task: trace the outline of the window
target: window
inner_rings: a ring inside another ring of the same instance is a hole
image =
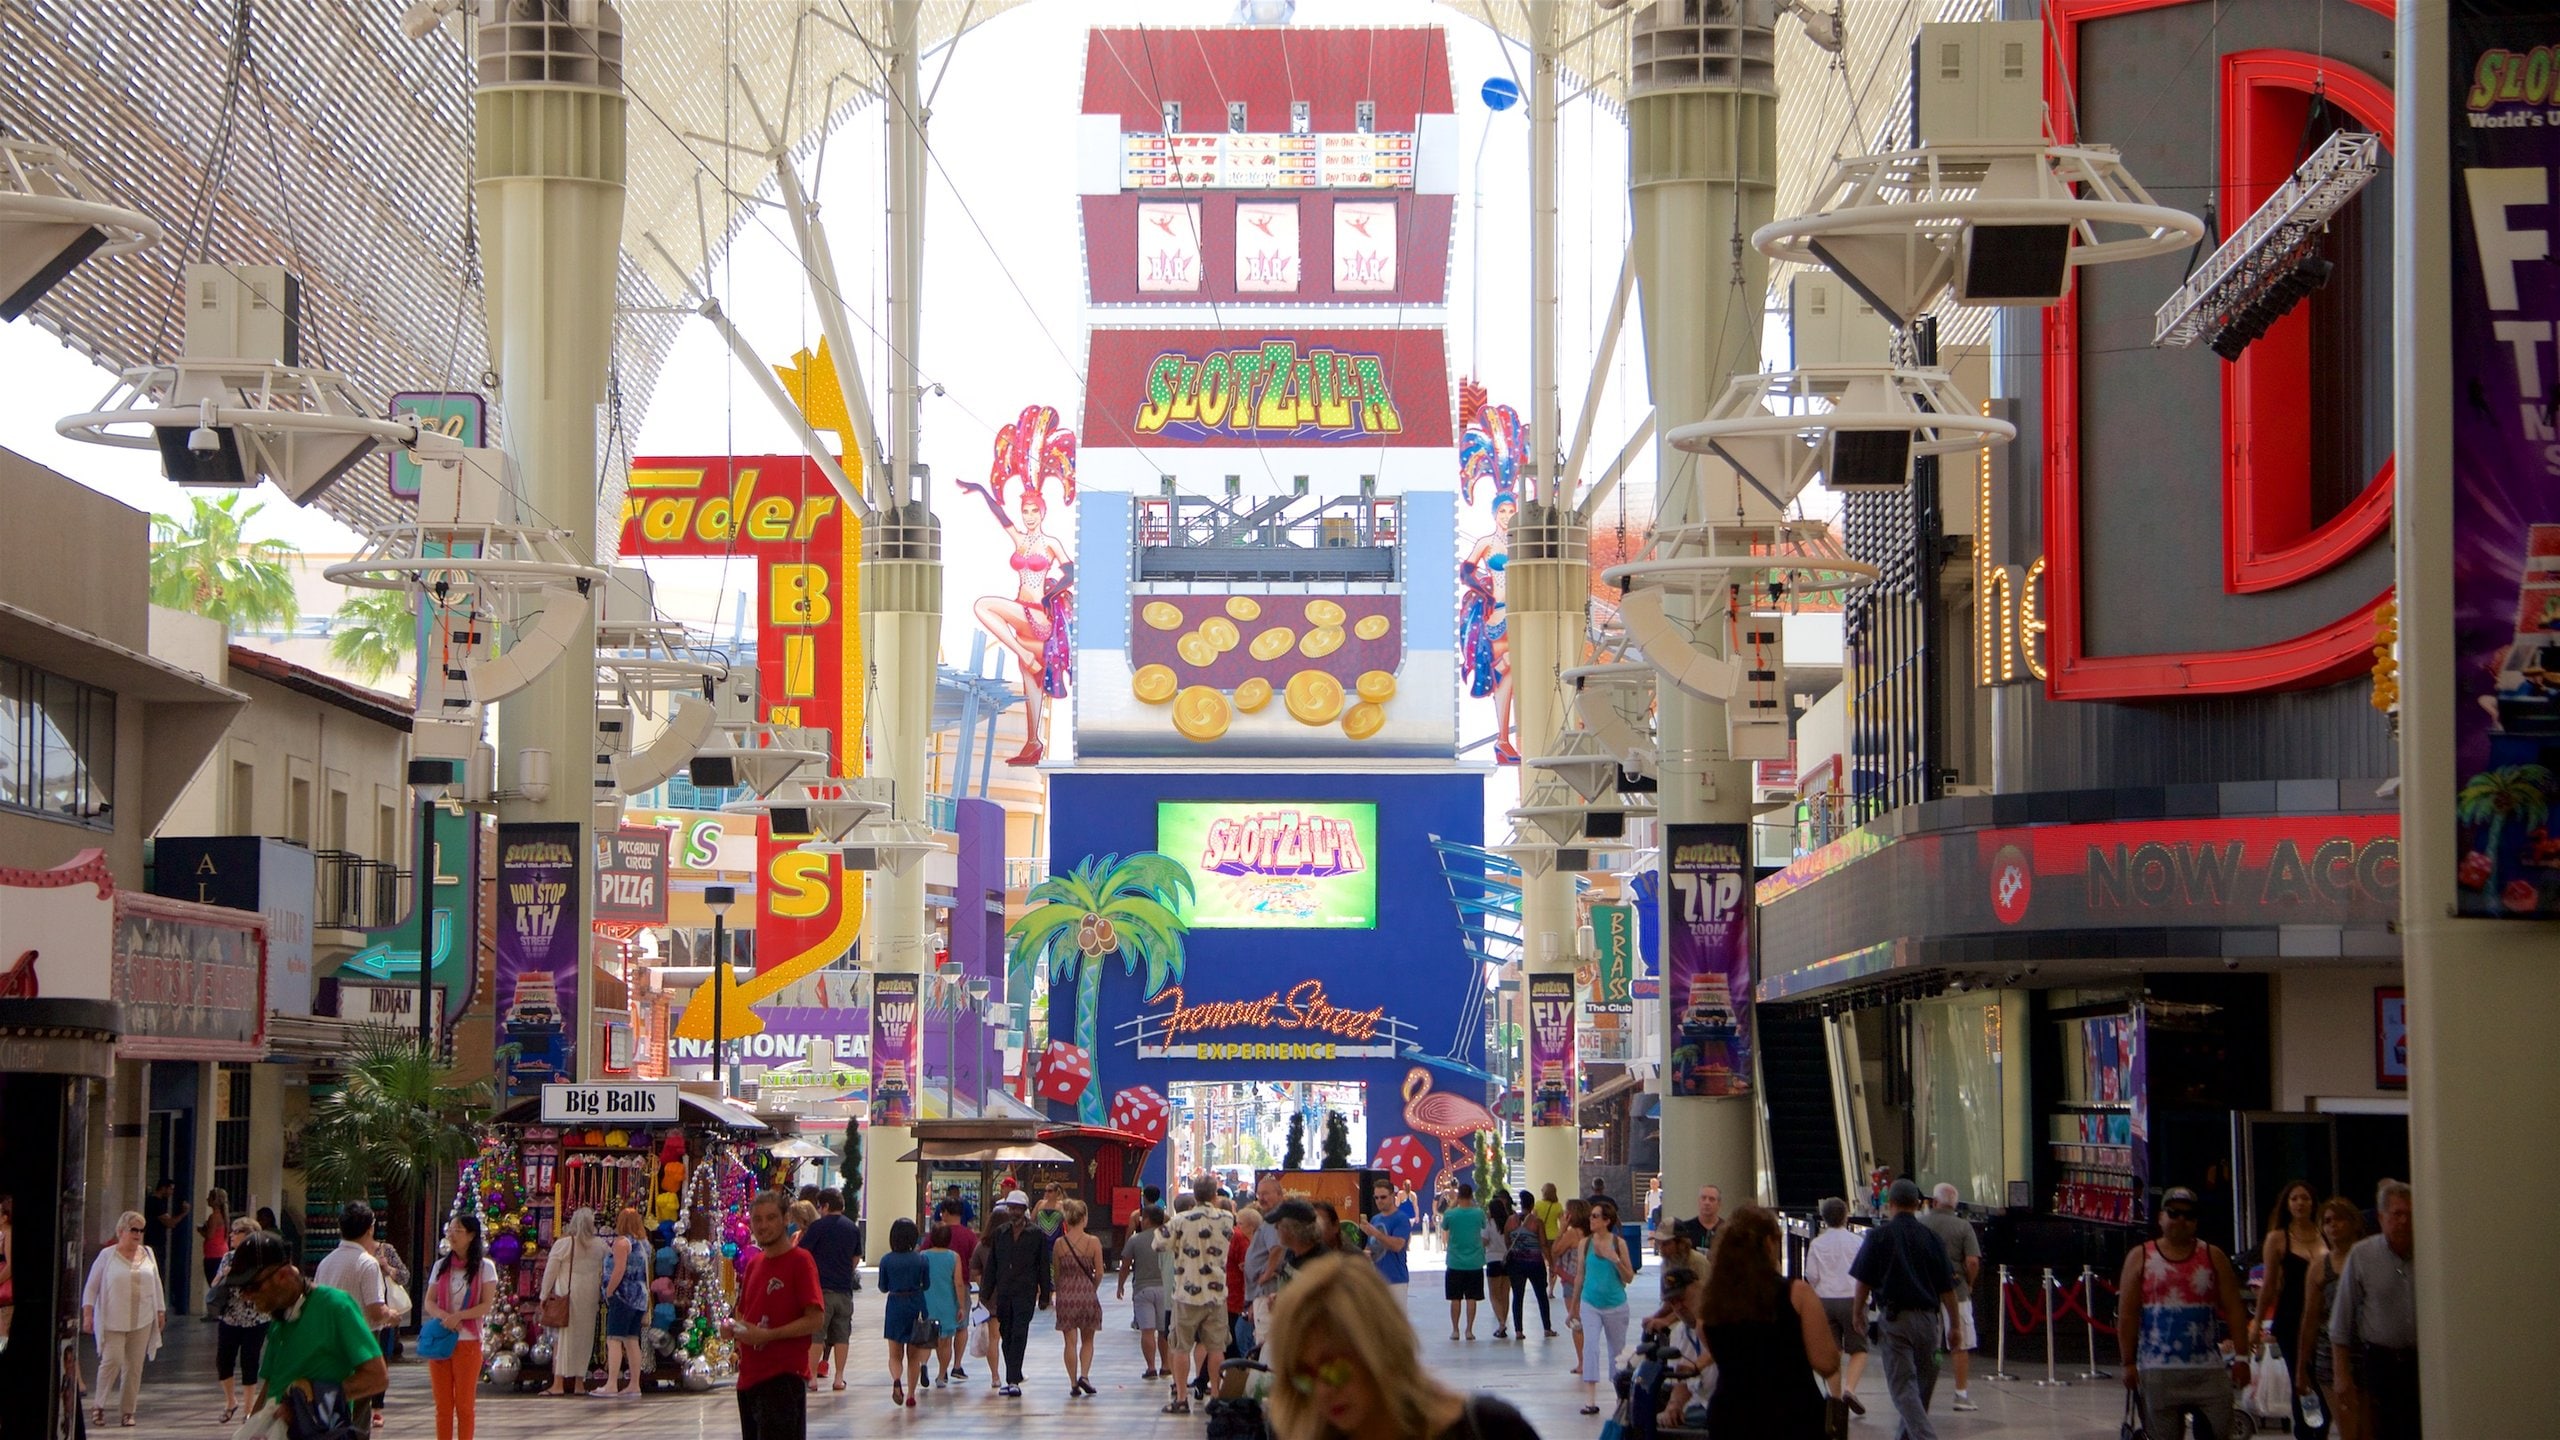
[[[218,1065],[214,1067],[216,1098],[220,1101],[215,1118],[213,1184],[229,1197],[236,1215],[249,1200],[249,1156],[252,1122],[252,1069],[244,1065]]]
[[[110,829],[114,779],[116,697],[110,692],[22,664],[0,660],[0,806]]]
[[[1375,106],[1372,100],[1360,100],[1355,104],[1355,131],[1364,134],[1375,133]]]
[[[1163,129],[1166,134],[1176,134],[1182,129],[1182,110],[1181,103],[1177,101],[1164,101],[1161,106]]]
[[[1232,133],[1243,133],[1248,129],[1247,112],[1247,103],[1243,101],[1228,101],[1227,106],[1227,128]]]
[[[229,769],[227,833],[239,835],[257,835],[255,801],[255,766],[249,762],[233,760]]]
[[[289,780],[287,822],[287,839],[306,846],[310,843],[312,828],[312,788],[309,778],[297,776]]]
[[[404,830],[395,807],[388,804],[377,804],[375,858],[388,863],[396,862],[404,835]]]
[[[1291,119],[1290,130],[1293,134],[1307,134],[1311,132],[1311,103],[1306,101],[1292,101],[1290,108]]]
[[[350,803],[346,790],[333,787],[329,793],[326,826],[324,833],[325,848],[342,851],[347,849]]]

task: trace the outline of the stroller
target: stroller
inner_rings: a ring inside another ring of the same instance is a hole
[[[1272,1440],[1263,1402],[1273,1381],[1269,1368],[1255,1358],[1229,1359],[1220,1372],[1218,1393],[1206,1403],[1207,1440]]]
[[[1675,1379],[1668,1373],[1668,1365],[1680,1356],[1678,1349],[1666,1334],[1647,1335],[1637,1349],[1632,1364],[1617,1371],[1614,1377],[1621,1402],[1601,1430],[1601,1440],[1705,1440],[1705,1430],[1662,1426],[1658,1418]]]

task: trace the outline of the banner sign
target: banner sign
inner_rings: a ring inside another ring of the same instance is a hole
[[[496,874],[495,1005],[506,1043],[518,1047],[508,1078],[508,1095],[519,1098],[560,1077],[575,1077],[575,1026],[590,929],[579,914],[585,891],[579,876],[579,832],[574,824],[520,823],[499,826]]]
[[[2455,6],[2451,53],[2452,233],[2451,373],[2438,393],[2454,418],[2452,512],[2456,771],[2462,782],[2454,797],[2461,844],[2456,910],[2464,916],[2539,919],[2560,915],[2560,842],[2549,838],[2544,819],[2560,808],[2560,450],[2553,447],[2554,354],[2545,331],[2560,306],[2560,266],[2552,263],[2553,169],[2560,164],[2560,127],[2548,126],[2549,16],[2487,12],[2492,6]]]
[[[1530,975],[1527,980],[1533,1088],[1528,1122],[1532,1127],[1575,1126],[1580,1074],[1576,1056],[1575,979],[1570,973]]]
[[[1089,341],[1087,405],[1079,431],[1087,448],[1256,448],[1271,446],[1451,447],[1453,412],[1444,336],[1440,329],[1311,329],[1280,335],[1248,330],[1095,328]]]
[[[828,776],[862,774],[863,673],[858,604],[860,528],[815,463],[799,456],[705,457],[638,458],[633,464],[622,524],[622,556],[750,556],[757,563],[757,646],[760,693],[770,723],[825,729],[831,757]],[[755,888],[758,981],[779,970],[796,977],[841,959],[855,945],[863,915],[863,885],[843,872],[839,857],[773,838],[760,818]],[[707,1005],[703,1019],[688,1022],[707,1036]]]
[[[316,862],[311,850],[282,840],[250,836],[183,837],[163,836],[155,839],[151,892],[172,898],[257,912],[265,919],[268,962],[266,1005],[271,1012],[300,1016],[312,1013],[313,930],[316,895]]]
[[[1636,947],[1635,909],[1631,904],[1599,904],[1590,908],[1596,954],[1595,975],[1587,1006],[1591,1014],[1627,1015],[1633,1012]]]
[[[625,827],[595,836],[597,852],[596,920],[655,925],[668,922],[668,877],[671,831]]]
[[[255,1060],[263,1054],[265,1042],[266,951],[263,919],[245,911],[120,891],[115,894],[111,949],[111,998],[123,1007],[124,1032],[117,1048],[121,1059]]]
[[[544,1124],[675,1124],[680,1118],[680,1085],[658,1081],[654,1083],[552,1083],[541,1086],[541,1117]]]
[[[1687,1097],[1736,1096],[1750,1093],[1750,1058],[1747,1005],[1751,992],[1750,926],[1752,895],[1747,824],[1677,824],[1664,826],[1665,875],[1664,914],[1666,1003],[1678,1006],[1677,1042],[1671,1054],[1668,1094]]]
[[[920,1116],[913,1089],[920,1048],[919,976],[908,974],[874,974],[872,981],[873,1017],[872,1048],[874,1085],[869,1114],[871,1124],[895,1127],[911,1127]]]

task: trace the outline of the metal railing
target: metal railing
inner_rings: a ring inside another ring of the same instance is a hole
[[[1016,858],[1009,857],[1006,862],[1006,889],[1011,890],[1027,889],[1047,877],[1049,870],[1047,859],[1040,857],[1028,857]]]
[[[927,820],[931,828],[939,832],[956,833],[959,799],[953,795],[933,794],[926,797]]]
[[[316,871],[313,926],[322,929],[381,929],[397,923],[405,914],[413,872],[383,861],[371,860],[347,851],[323,849],[315,852]]]
[[[1139,498],[1131,515],[1137,580],[1237,579],[1267,580],[1328,579],[1387,581],[1401,579],[1402,498],[1354,495],[1237,497],[1228,500],[1180,494]]]

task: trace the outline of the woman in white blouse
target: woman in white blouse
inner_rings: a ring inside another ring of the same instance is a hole
[[[99,1252],[90,1269],[83,1291],[82,1327],[92,1334],[101,1356],[93,1395],[102,1402],[111,1388],[120,1388],[121,1425],[133,1427],[144,1363],[156,1352],[166,1318],[165,1288],[150,1246],[144,1243],[146,1220],[140,1213],[129,1211],[119,1217],[115,1243]],[[91,1424],[104,1425],[103,1404],[92,1407]]]

